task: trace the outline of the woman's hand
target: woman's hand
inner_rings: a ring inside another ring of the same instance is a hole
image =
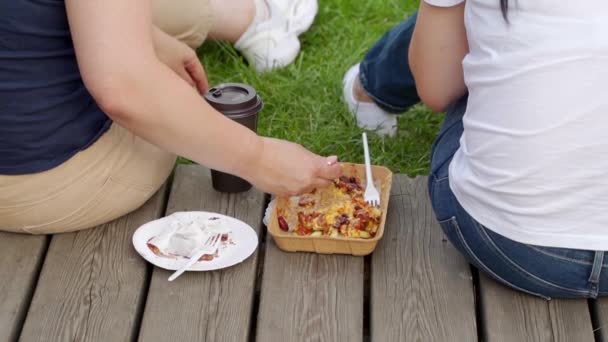
[[[335,156],[329,157],[321,157],[292,142],[270,138],[263,138],[263,146],[258,160],[244,171],[244,177],[259,189],[272,194],[282,196],[294,195],[308,192],[314,189],[330,185],[332,180],[341,176],[342,170]]]
[[[208,82],[206,73],[195,51],[185,44],[167,34],[155,26],[154,29],[153,38],[155,51],[158,59],[170,68],[184,80],[197,89],[201,93],[207,92],[208,86]]]

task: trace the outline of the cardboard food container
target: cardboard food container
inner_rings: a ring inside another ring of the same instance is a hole
[[[289,200],[288,198],[278,198],[271,215],[268,227],[268,231],[279,248],[284,251],[293,252],[313,252],[321,254],[348,254],[358,256],[367,255],[373,252],[378,242],[383,237],[386,221],[386,217],[392,182],[392,173],[388,168],[381,166],[372,166],[372,172],[375,184],[380,194],[380,208],[382,212],[380,223],[376,235],[372,238],[368,239],[324,236],[319,237],[303,236],[298,235],[292,232],[286,232],[280,229],[278,223],[278,212],[280,209],[287,211]],[[349,176],[356,176],[361,180],[364,189],[366,185],[365,172],[365,166],[361,164],[342,163],[344,175]]]

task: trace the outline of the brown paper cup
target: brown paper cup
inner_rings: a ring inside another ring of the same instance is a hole
[[[213,107],[227,117],[247,127],[257,133],[257,128],[258,114],[263,107],[263,103],[254,88],[246,84],[234,83],[225,83],[211,88],[204,95],[205,100]],[[217,191],[231,193],[241,192],[249,190],[252,186],[245,180],[237,176],[214,170],[211,170],[213,186]]]

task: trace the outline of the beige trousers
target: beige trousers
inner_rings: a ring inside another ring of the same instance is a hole
[[[60,166],[41,173],[14,176],[0,175],[0,230],[23,233],[44,234],[67,232],[90,228],[110,221],[126,214],[138,208],[160,188],[172,171],[177,157],[147,142],[114,123],[109,130],[87,149],[78,153]],[[154,22],[156,26],[194,48],[200,46],[204,41],[211,26],[211,16],[209,12],[207,0],[152,0]]]

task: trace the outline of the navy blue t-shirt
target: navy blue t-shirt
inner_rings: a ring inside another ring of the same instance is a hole
[[[51,169],[63,163],[76,153],[86,148],[109,128],[111,121],[99,108],[85,87],[80,75],[70,34],[64,0],[0,0],[0,174],[10,175],[35,173]]]

